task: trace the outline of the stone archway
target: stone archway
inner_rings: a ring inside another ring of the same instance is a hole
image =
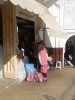
[[[75,35],[74,35],[69,38],[68,39],[66,42],[65,48],[65,52],[67,48],[70,48],[70,51],[72,55],[73,59],[73,63],[75,66]]]

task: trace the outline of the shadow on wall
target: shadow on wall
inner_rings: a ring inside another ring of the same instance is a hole
[[[49,36],[47,30],[45,30],[45,42],[46,46],[52,48],[52,45],[50,39],[50,34]]]
[[[63,48],[57,47],[56,48],[56,43],[54,42],[56,42],[54,37],[53,36],[51,40],[50,35],[48,35],[48,34],[45,30],[46,34],[45,33],[46,40],[45,41],[48,52],[48,56],[51,56],[53,60],[54,63],[56,63],[56,61],[61,61],[62,63],[63,55]],[[52,43],[52,44],[51,45],[51,43]]]

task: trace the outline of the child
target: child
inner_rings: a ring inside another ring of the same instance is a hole
[[[23,82],[21,81],[25,80],[26,76],[26,72],[24,66],[24,64],[22,60],[22,56],[23,55],[19,54],[17,56],[17,77],[19,80],[19,82]]]
[[[40,43],[39,47],[39,51],[38,56],[41,67],[41,72],[43,76],[44,80],[43,78],[43,81],[47,81],[47,72],[48,60],[47,62],[48,56],[47,51],[43,43]]]

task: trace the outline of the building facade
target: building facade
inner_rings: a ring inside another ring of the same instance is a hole
[[[38,9],[33,9],[33,6],[30,7],[32,8],[23,9],[23,6],[19,4],[22,8],[18,6],[16,6],[9,1],[3,3],[1,3],[0,8],[0,28],[1,26],[0,35],[1,41],[3,45],[3,69],[2,69],[4,77],[16,79],[17,75],[17,61],[16,57],[17,53],[16,49],[18,44],[18,32],[22,40],[24,35],[24,34],[21,33],[26,32],[28,33],[25,33],[25,37],[26,36],[28,37],[23,39],[25,39],[26,39],[33,42],[38,42],[43,39],[49,52],[49,56],[51,56],[53,57],[53,61],[55,62],[59,60],[63,63],[63,46],[61,46],[61,43],[64,41],[58,37],[63,37],[67,35],[65,34],[64,34],[63,30],[60,26],[48,11],[44,6],[34,1],[33,5],[34,4],[38,5]],[[38,13],[39,11],[40,10],[40,13]],[[44,18],[45,13],[46,15]],[[32,38],[27,38],[29,37],[31,37]],[[14,1],[12,0],[11,0],[12,2]],[[33,10],[33,12],[30,11]],[[47,25],[48,27],[45,26]],[[44,23],[45,21],[45,25]],[[31,34],[32,32],[32,36]],[[31,3],[32,5],[32,2]],[[40,9],[39,8],[40,6]],[[34,12],[36,13],[33,13]],[[24,30],[25,29],[27,30]]]
[[[73,57],[74,60],[75,58],[75,0],[57,0],[55,4],[54,4],[50,7],[48,7],[49,10],[59,23],[63,28],[65,31],[66,32],[68,33],[68,37],[65,39],[54,38],[54,41],[52,38],[54,37],[50,37],[50,38],[52,41],[51,42],[54,47],[55,43],[56,40],[56,48],[61,47],[63,47],[63,57],[64,59],[64,55],[66,48],[71,47],[72,47]]]

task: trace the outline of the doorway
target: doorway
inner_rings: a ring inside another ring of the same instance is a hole
[[[22,18],[17,17],[16,19],[17,19],[18,35],[19,41],[19,45],[18,46],[19,50],[23,47],[25,52],[25,54],[23,54],[29,58],[29,63],[31,63],[35,64],[36,67],[36,58],[29,53],[32,52],[33,54],[34,51],[33,44],[35,41],[35,25],[34,21],[28,20],[26,20]],[[22,44],[23,44],[23,45],[22,45]],[[23,46],[24,45],[24,47]]]
[[[27,42],[31,42],[29,43],[35,42],[35,34],[34,21],[26,20],[22,18],[17,17],[17,22],[18,30],[19,42],[21,40]]]
[[[75,67],[75,35],[74,35],[72,36],[67,40],[65,48],[65,52],[69,47],[69,50],[71,54],[72,58],[72,62]]]

